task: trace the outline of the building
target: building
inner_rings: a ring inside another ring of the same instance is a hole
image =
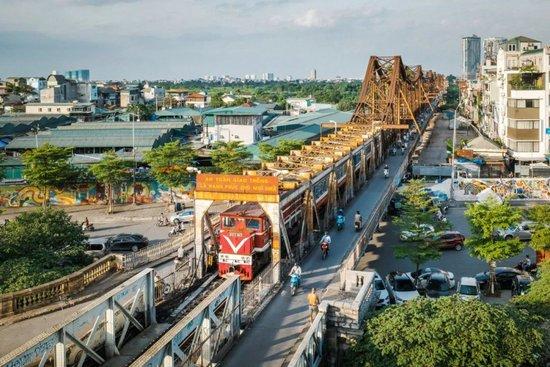
[[[81,69],[77,70],[65,71],[64,75],[67,79],[71,79],[80,82],[89,82],[90,80],[90,71],[87,69]]]
[[[40,90],[40,102],[49,104],[54,103],[65,103],[71,101],[78,100],[77,83],[73,80],[66,79],[63,75],[56,74],[55,71],[51,73],[46,80],[46,88]]]
[[[202,114],[198,111],[194,109],[185,107],[178,107],[176,108],[166,109],[158,111],[154,113],[155,118],[153,119],[160,121],[183,121],[192,122],[196,125],[202,124]]]
[[[265,73],[263,73],[262,76],[262,80],[265,81],[274,81],[274,74],[269,72]]]
[[[46,88],[46,79],[42,77],[28,77],[30,78],[26,78],[26,84],[31,87],[36,91],[38,92],[45,88]]]
[[[21,88],[25,87],[27,85],[26,78],[20,77],[9,77],[5,79],[6,84],[10,84],[16,87]]]
[[[99,93],[98,86],[94,84],[87,82],[80,82],[76,84],[77,90],[77,94],[76,99],[78,102],[85,103],[96,102],[99,97]]]
[[[143,87],[142,91],[142,95],[145,102],[152,102],[150,101],[159,102],[159,101],[162,103],[165,97],[165,89],[161,87],[155,86],[150,86],[147,82]]]
[[[487,65],[488,62],[490,66],[496,64],[497,55],[500,48],[506,41],[506,38],[500,37],[491,37],[483,39],[483,65]]]
[[[471,36],[462,38],[462,73],[464,77],[468,80],[472,80],[476,79],[477,72],[479,67],[481,63],[481,41],[480,37],[475,35]]]
[[[138,152],[146,151],[174,140],[183,140],[194,132],[194,128],[187,122],[181,122],[141,121],[143,122],[98,122],[76,123],[65,126],[60,126],[54,129],[41,131],[37,134],[32,134],[15,138],[5,148],[10,151],[21,152],[48,143],[56,146],[73,148],[73,154],[100,154],[113,149],[118,152],[131,152],[134,146]]]
[[[259,105],[257,106],[244,106],[219,108],[206,111],[203,115],[203,139],[205,144],[209,144],[218,141],[223,141],[227,142],[234,141],[240,141],[247,145],[252,144],[262,139],[262,128],[273,116],[268,113],[268,109],[264,106]]]
[[[189,91],[185,89],[168,89],[170,90],[166,90],[166,96],[169,97],[169,101],[170,107],[177,106],[182,106],[184,105],[186,100],[189,93]]]
[[[32,115],[64,115],[85,118],[91,118],[95,111],[95,104],[89,103],[67,102],[69,103],[27,103],[25,106],[25,113]]]
[[[204,92],[200,92],[198,93],[192,93],[187,96],[185,103],[186,106],[191,106],[195,108],[207,108],[210,102],[210,97]]]
[[[122,108],[126,108],[130,105],[135,104],[139,104],[143,102],[143,98],[142,98],[140,90],[135,88],[130,89],[122,90],[120,92],[120,107]]]
[[[317,73],[316,69],[312,69],[310,72],[308,79],[311,81],[316,81],[317,79]]]
[[[550,46],[543,47],[542,42],[523,36],[519,36],[511,39],[502,44],[497,56],[496,65],[486,65],[482,67],[480,80],[478,81],[481,101],[473,104],[479,104],[480,127],[486,135],[501,142],[507,148],[509,158],[513,163],[513,167],[516,174],[522,175],[528,173],[530,164],[550,159],[550,99],[550,83],[548,79],[550,75]]]

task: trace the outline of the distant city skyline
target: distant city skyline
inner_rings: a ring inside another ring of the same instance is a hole
[[[196,79],[206,75],[223,75],[242,76],[252,73],[259,75],[268,72],[283,80],[288,74],[298,79],[306,79],[312,69],[317,69],[317,78],[324,79],[336,77],[362,79],[370,55],[401,55],[406,63],[448,74],[461,75],[461,38],[475,33],[482,38],[525,35],[548,43],[550,39],[548,20],[550,0],[523,0],[521,6],[532,11],[518,13],[516,0],[450,0],[443,2],[439,0],[389,0],[382,2],[370,0],[348,0],[335,3],[327,0],[214,0],[207,2],[195,0],[165,0],[160,7],[157,2],[141,0],[23,0],[15,2],[0,0],[0,78],[11,76],[46,76],[53,70],[63,71],[83,68],[92,70],[94,80]]]

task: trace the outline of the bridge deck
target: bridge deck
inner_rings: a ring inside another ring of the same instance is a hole
[[[345,210],[346,218],[346,226],[340,233],[334,229],[330,231],[332,242],[331,250],[327,259],[322,261],[320,251],[315,251],[302,263],[303,278],[302,286],[293,298],[287,288],[275,296],[259,318],[255,322],[253,326],[233,348],[224,360],[223,365],[229,367],[254,366],[281,366],[305,327],[309,325],[306,295],[312,288],[321,289],[325,288],[337,271],[345,253],[355,242],[359,234],[354,231],[353,224],[353,216],[356,210],[360,210],[363,218],[368,218],[375,209],[377,201],[388,189],[391,183],[395,178],[397,170],[403,161],[405,156],[389,156],[384,163],[388,164],[390,168],[390,179],[383,178],[383,165],[376,170],[366,186],[360,191],[356,193],[356,197]]]

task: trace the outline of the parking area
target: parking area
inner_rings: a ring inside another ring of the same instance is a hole
[[[393,248],[401,243],[399,239],[400,229],[391,220],[386,222],[382,222],[380,226],[380,232],[374,234],[365,254],[358,265],[358,270],[375,270],[383,277],[393,271],[409,272],[415,270],[415,265],[407,259],[396,259]],[[488,266],[485,262],[470,255],[466,247],[460,251],[452,250],[443,250],[441,256],[438,260],[430,261],[422,265],[422,267],[437,267],[454,273],[455,279],[459,280],[463,276],[468,276],[472,277],[480,272],[488,270]],[[452,223],[453,229],[459,231],[468,238],[470,231],[469,225],[464,215],[465,207],[454,207],[448,209],[447,216],[448,220]],[[533,260],[535,257],[534,251],[530,248],[525,248],[522,253],[512,258],[499,262],[497,266],[515,266],[528,254]]]

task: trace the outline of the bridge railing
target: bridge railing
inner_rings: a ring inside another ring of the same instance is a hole
[[[320,304],[319,311],[316,316],[293,356],[288,365],[294,367],[316,367],[320,365],[325,354],[325,340],[324,336],[326,329],[328,303],[324,301]]]
[[[116,256],[110,254],[78,271],[53,281],[30,288],[6,294],[0,295],[0,318],[6,317],[25,312],[62,300],[67,297],[82,290],[89,285],[101,279],[117,269],[119,261]]]

